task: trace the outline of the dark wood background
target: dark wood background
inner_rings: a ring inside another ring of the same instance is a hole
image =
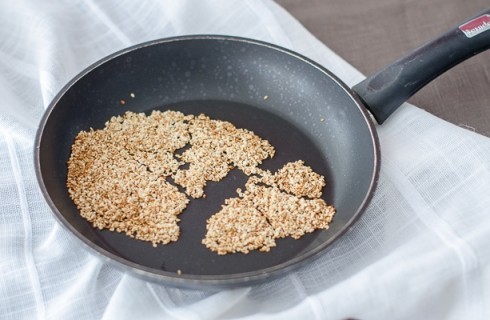
[[[275,0],[304,25],[308,30],[340,56],[366,75],[373,73],[425,42],[490,6],[490,2],[485,0],[363,0]],[[490,50],[476,56],[460,64],[436,79],[410,99],[410,102],[431,113],[450,122],[490,137]]]

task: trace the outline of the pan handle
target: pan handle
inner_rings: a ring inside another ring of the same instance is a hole
[[[485,50],[490,48],[490,8],[445,33],[425,44],[378,72],[353,87],[353,89],[371,112],[379,124],[383,123],[398,107],[432,80],[457,64]]]

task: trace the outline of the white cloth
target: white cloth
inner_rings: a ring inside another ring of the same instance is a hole
[[[300,52],[330,69],[351,86],[362,79],[362,75],[318,41],[284,10],[271,1],[250,0],[100,1],[0,1],[0,210],[0,319],[329,319],[490,319],[490,139],[445,122],[413,106],[404,105],[379,129],[382,157],[380,181],[373,200],[366,212],[350,231],[317,261],[285,277],[253,287],[217,292],[182,290],[144,282],[104,264],[78,246],[76,241],[55,221],[36,184],[32,159],[34,134],[42,113],[56,93],[66,82],[89,64],[112,52],[143,41],[175,35],[206,33],[236,35],[268,41]]]

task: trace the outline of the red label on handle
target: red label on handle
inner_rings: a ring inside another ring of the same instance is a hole
[[[465,37],[471,38],[477,35],[490,29],[490,15],[486,14],[485,14],[470,21],[460,26],[459,29],[467,36]]]

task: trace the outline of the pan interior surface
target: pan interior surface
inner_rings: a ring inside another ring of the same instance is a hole
[[[174,277],[196,279],[205,282],[214,280],[239,282],[285,270],[322,250],[345,231],[365,205],[372,189],[377,169],[376,140],[369,122],[356,101],[334,77],[301,57],[273,46],[242,39],[209,36],[162,40],[138,46],[116,54],[89,68],[63,89],[53,102],[41,125],[38,138],[37,170],[43,191],[55,214],[65,226],[86,244],[104,256],[145,275],[167,279]],[[148,113],[155,110],[176,110],[195,115],[203,113],[215,119],[230,121],[237,127],[252,130],[262,138],[269,140],[276,150],[275,158],[265,160],[261,168],[276,170],[291,161],[303,160],[317,172],[325,176],[327,184],[323,197],[328,204],[332,204],[338,209],[330,229],[313,232],[296,241],[290,238],[277,240],[277,246],[268,253],[255,252],[220,256],[207,249],[201,242],[205,234],[206,219],[219,210],[225,199],[236,196],[236,188],[244,186],[247,176],[235,169],[220,183],[209,183],[205,190],[208,197],[191,201],[188,207],[180,216],[181,237],[177,242],[155,248],[149,243],[136,240],[114,232],[96,230],[82,218],[69,196],[66,187],[67,164],[73,139],[80,130],[100,129],[110,117],[129,111]]]

